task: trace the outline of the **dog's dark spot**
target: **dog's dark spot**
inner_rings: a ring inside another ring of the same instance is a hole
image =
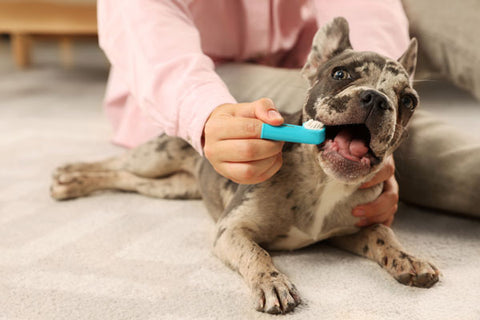
[[[274,271],[275,272],[271,272],[270,275],[270,276],[275,278],[276,277],[280,274],[279,273]]]
[[[165,149],[169,141],[170,140],[162,140],[164,141],[159,142],[156,147],[155,151],[158,152],[163,152]]]
[[[295,145],[299,145],[298,144],[287,142],[285,142],[283,148],[282,147],[282,152],[291,152],[295,147]]]
[[[367,67],[369,66],[365,66],[360,70],[366,75],[364,76],[369,77],[371,73],[369,68]]]
[[[298,206],[292,206],[291,209],[292,212],[296,212],[298,208]]]
[[[265,274],[264,272],[260,272],[259,274],[258,272],[258,276],[261,278],[262,278],[266,275]]]
[[[377,244],[383,246],[385,244],[384,240],[383,240],[379,238],[378,238],[376,242]]]
[[[391,73],[395,76],[397,76],[401,71],[401,70],[395,67],[389,65],[384,69],[387,71]]]
[[[346,95],[345,96],[333,98],[328,99],[326,102],[329,106],[331,110],[335,110],[338,113],[342,113],[346,111],[348,102],[351,100],[351,96]]]
[[[180,147],[181,150],[187,150],[187,149],[191,148],[190,144],[189,144],[185,142],[186,143],[183,143]]]
[[[392,267],[395,268],[397,267],[397,264],[396,259],[393,259],[392,263]]]
[[[368,245],[365,245],[363,248],[363,254],[367,254],[367,253],[369,249]]]
[[[228,179],[224,181],[224,189],[228,190],[232,192],[235,192],[237,190],[238,186],[238,184]]]
[[[385,255],[382,259],[382,262],[384,266],[387,266],[388,262],[388,259]]]
[[[249,234],[253,234],[255,233],[253,229],[247,227],[243,227],[240,229]]]
[[[400,256],[399,257],[400,259],[404,259],[408,258],[408,256],[405,252],[401,251],[400,252]]]
[[[287,199],[289,199],[292,195],[294,191],[295,190],[291,190],[287,193],[286,198]]]
[[[215,239],[213,246],[215,247],[218,240],[223,234],[225,232],[226,228],[224,226],[222,229],[221,227],[219,231],[218,231],[216,236]]]
[[[226,207],[224,211],[224,215],[228,215],[234,211],[234,209],[238,207],[244,203],[248,200],[251,193],[257,188],[256,185],[237,185],[235,193],[233,197]],[[204,163],[208,163],[209,166],[211,166],[208,161],[204,161]],[[213,167],[210,169],[214,170]]]

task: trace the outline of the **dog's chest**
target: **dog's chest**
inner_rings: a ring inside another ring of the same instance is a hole
[[[342,202],[350,196],[356,188],[335,181],[331,181],[323,189],[315,205],[300,214],[308,218],[305,223],[301,223],[291,226],[286,236],[273,242],[267,246],[271,249],[286,250],[291,250],[301,248],[330,237],[334,235],[353,233],[356,229],[353,225],[351,214],[347,215],[343,212],[338,212],[338,204]],[[336,215],[335,219],[332,219],[332,215]],[[333,224],[332,220],[336,221]]]

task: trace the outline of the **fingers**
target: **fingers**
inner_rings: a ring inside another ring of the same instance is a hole
[[[218,155],[217,161],[236,162],[248,162],[266,159],[275,156],[280,153],[281,153],[284,143],[275,141],[255,139],[237,139],[233,140],[226,140],[218,141],[215,145],[215,151]]]
[[[255,109],[255,116],[260,120],[271,125],[277,126],[282,124],[284,120],[282,116],[274,106],[272,100],[263,98],[265,99],[256,100],[253,104]]]
[[[283,123],[283,118],[278,112],[270,99],[261,99],[251,103],[233,104],[225,104],[217,107],[207,120],[204,130],[204,153],[206,157],[218,173],[238,183],[245,184],[259,183],[268,179],[280,169],[282,162],[282,153],[283,142],[260,139],[263,123],[268,123],[272,125],[279,125]]]
[[[379,223],[390,226],[393,221],[396,212],[398,208],[398,185],[394,176],[392,176],[385,181],[383,192],[377,199],[372,202],[358,206],[353,211],[353,215],[362,219],[355,225],[361,227]]]
[[[267,180],[277,172],[282,165],[282,158],[281,153],[269,158],[256,161],[246,162],[222,162],[217,166],[215,168],[219,173],[231,180],[240,184],[255,184]]]
[[[273,125],[281,125],[284,120],[283,118],[273,105],[273,103],[270,99],[264,98],[251,103],[246,103],[231,105],[223,105],[218,111],[213,113],[207,121],[205,128],[205,136],[215,136],[217,140],[238,139],[257,139],[261,137],[262,123],[267,123]]]
[[[395,172],[395,166],[393,156],[389,156],[391,157],[388,157],[385,163],[378,173],[373,177],[373,179],[363,184],[359,189],[363,189],[371,187],[385,181],[391,177]]]
[[[263,122],[273,125],[279,125],[283,123],[284,119],[275,107],[273,101],[267,98],[263,98],[250,103],[246,103],[238,105],[235,109],[235,116],[240,117],[250,118],[254,118],[258,119]]]
[[[257,119],[230,117],[224,116],[226,117],[218,117],[208,122],[205,127],[205,135],[211,137],[215,137],[215,140],[244,139],[259,139],[261,135],[262,126],[262,122]]]

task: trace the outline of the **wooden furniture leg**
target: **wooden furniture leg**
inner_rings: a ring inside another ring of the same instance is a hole
[[[31,62],[31,40],[29,35],[21,33],[12,33],[11,38],[12,50],[15,63],[19,68],[25,68],[29,66]]]
[[[73,65],[73,51],[72,46],[73,46],[71,38],[67,36],[62,36],[59,43],[61,59],[63,67],[67,69],[71,68]]]

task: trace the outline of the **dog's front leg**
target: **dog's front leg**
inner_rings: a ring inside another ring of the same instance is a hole
[[[335,246],[348,251],[368,258],[378,263],[381,267],[385,269],[397,280],[402,284],[428,288],[435,284],[439,278],[439,272],[437,268],[430,263],[406,253],[390,228],[383,225],[375,225],[362,229],[357,233],[352,235],[336,237],[328,240]]]
[[[217,256],[233,269],[239,272],[250,287],[255,306],[258,311],[276,314],[290,312],[301,302],[296,289],[289,279],[274,266],[270,255],[253,240],[254,231],[247,227],[240,227],[226,226],[219,223],[217,235],[214,244],[214,251]]]

